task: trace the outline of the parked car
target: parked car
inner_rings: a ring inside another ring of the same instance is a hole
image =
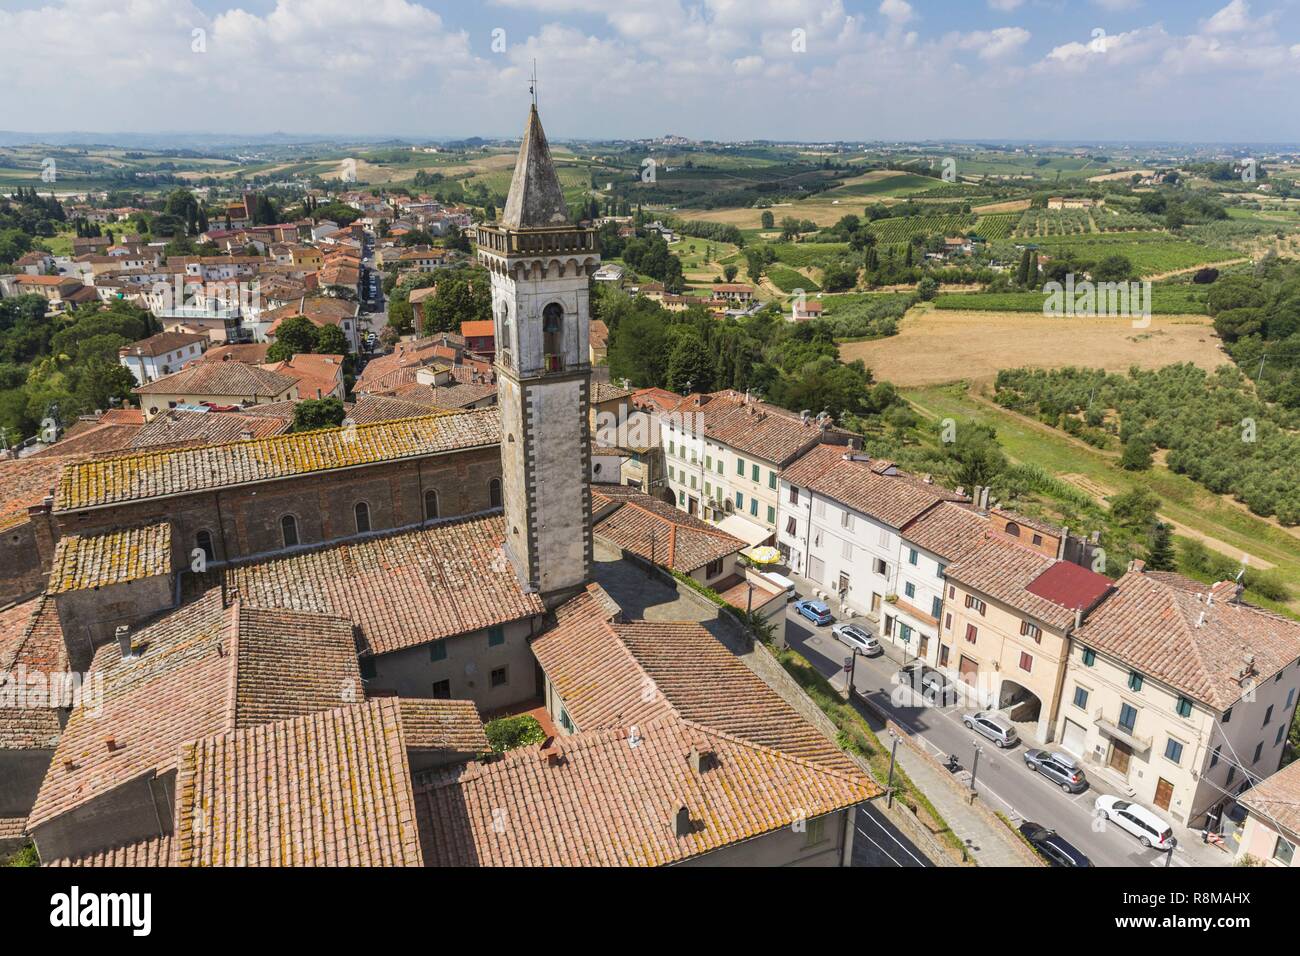
[[[1085,773],[1079,765],[1076,758],[1068,754],[1043,750],[1028,750],[1024,755],[1025,763],[1029,769],[1056,783],[1067,792],[1076,794],[1088,788],[1088,783]]]
[[[894,676],[894,683],[907,686],[924,698],[927,704],[942,706],[957,703],[960,695],[957,688],[940,672],[917,661],[914,661],[903,666]]]
[[[798,601],[794,605],[795,611],[810,621],[819,626],[830,624],[834,619],[828,607],[824,602],[808,599]]]
[[[1136,837],[1144,847],[1172,851],[1176,843],[1171,826],[1154,812],[1140,805],[1107,795],[1098,798],[1095,805],[1097,811],[1105,818]]]
[[[1092,863],[1088,857],[1054,831],[1035,822],[1025,821],[1019,827],[1019,831],[1052,866],[1061,867],[1093,867]]]
[[[996,712],[981,711],[966,716],[963,721],[966,727],[978,733],[992,741],[999,749],[1015,746],[1018,742],[1018,735],[1016,729],[1004,716]]]
[[[877,639],[858,625],[850,623],[843,623],[833,626],[832,632],[838,640],[868,656],[876,656],[883,653],[883,648]]]

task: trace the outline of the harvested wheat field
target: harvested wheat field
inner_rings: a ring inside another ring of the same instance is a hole
[[[843,344],[840,351],[845,362],[861,358],[878,379],[903,387],[932,385],[964,379],[975,383],[992,379],[1002,368],[1083,366],[1123,372],[1133,365],[1148,369],[1187,361],[1209,370],[1229,362],[1207,316],[1154,316],[1146,329],[1135,329],[1129,318],[1048,318],[1035,313],[972,312],[925,309],[914,309],[901,321],[899,334],[888,338]]]

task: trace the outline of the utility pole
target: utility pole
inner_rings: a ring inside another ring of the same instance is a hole
[[[856,659],[859,653],[856,647],[852,651],[852,656],[849,661],[848,683],[846,689],[846,701],[851,702],[854,686],[854,682],[856,667]]]
[[[974,749],[973,763],[972,768],[970,789],[973,797],[976,795],[976,779],[979,759],[982,749],[978,743],[978,741],[973,739],[972,742]]]

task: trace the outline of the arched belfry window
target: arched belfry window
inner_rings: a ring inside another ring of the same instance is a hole
[[[546,371],[561,371],[563,367],[563,325],[564,311],[562,305],[552,302],[544,308],[542,316],[544,367]]]
[[[299,543],[299,537],[296,516],[289,514],[281,517],[281,525],[283,541],[285,547],[296,547]]]
[[[489,493],[490,507],[495,508],[502,507],[502,484],[500,478],[492,478],[489,483]]]
[[[497,349],[503,364],[507,367],[513,367],[513,330],[508,303],[502,302],[498,311],[498,334]]]

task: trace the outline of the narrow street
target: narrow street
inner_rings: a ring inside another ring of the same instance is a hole
[[[1134,837],[1111,825],[1098,832],[1093,807],[1096,798],[1107,791],[1093,785],[1079,794],[1070,795],[1028,769],[1023,758],[1025,743],[1003,750],[963,726],[962,718],[969,710],[960,706],[930,707],[909,689],[899,689],[891,680],[902,662],[889,656],[897,651],[887,643],[885,655],[873,658],[857,656],[854,690],[889,715],[891,719],[941,762],[956,753],[964,781],[968,781],[976,746],[980,749],[975,785],[980,798],[989,809],[1002,813],[1018,824],[1027,819],[1053,829],[1087,855],[1095,866],[1148,867],[1213,865],[1219,862],[1214,854],[1222,856],[1221,866],[1232,864],[1227,854],[1199,844],[1189,851],[1188,842],[1197,839],[1184,828],[1174,827],[1180,842],[1170,860],[1164,852],[1143,849]],[[833,635],[830,626],[816,627],[794,612],[792,603],[787,609],[787,643],[821,673],[842,688],[846,678],[842,666],[852,652]],[[854,623],[874,633],[874,628],[860,617]]]

